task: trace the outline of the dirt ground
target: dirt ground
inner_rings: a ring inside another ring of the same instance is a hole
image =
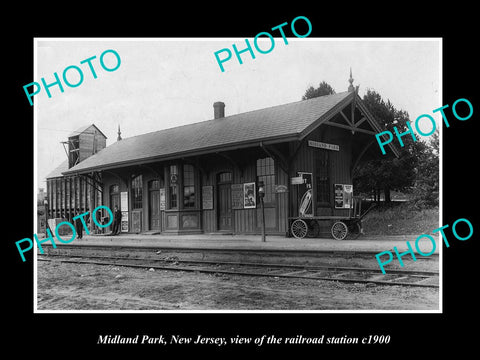
[[[239,276],[167,271],[161,270],[154,271],[116,266],[107,266],[88,264],[70,264],[57,261],[48,262],[38,261],[38,287],[37,298],[38,310],[439,310],[439,289],[392,286],[382,286],[371,284],[354,284],[326,281]]]

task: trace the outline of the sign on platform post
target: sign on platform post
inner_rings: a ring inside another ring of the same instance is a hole
[[[304,178],[301,176],[297,176],[299,177],[292,177],[290,178],[291,182],[291,185],[299,185],[304,183]]]

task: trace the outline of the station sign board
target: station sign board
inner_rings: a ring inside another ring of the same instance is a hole
[[[338,151],[340,150],[339,145],[326,143],[317,141],[309,140],[308,142],[308,146],[318,148],[329,150]]]

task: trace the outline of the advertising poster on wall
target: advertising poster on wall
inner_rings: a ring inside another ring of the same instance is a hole
[[[206,210],[210,210],[213,209],[213,186],[203,186],[202,189],[202,209]]]
[[[160,196],[160,210],[163,211],[165,210],[165,188],[160,188],[159,192]]]
[[[123,213],[123,211],[128,211],[128,192],[121,192],[120,195],[120,209]]]
[[[128,212],[126,211],[122,211],[121,226],[121,232],[128,232]]]
[[[233,184],[231,185],[232,205],[232,209],[243,209],[244,207],[244,199],[243,184]]]
[[[249,183],[244,183],[244,208],[256,208],[256,197],[255,184],[256,183],[253,182]]]
[[[335,208],[338,209],[342,209],[343,207],[343,185],[341,184],[336,184],[334,185],[335,201]]]
[[[313,217],[312,194],[312,173],[302,172],[298,172],[299,177],[303,177],[303,183],[298,185],[298,195],[299,203],[298,207],[299,211],[299,216],[304,217]]]
[[[338,209],[349,209],[352,207],[353,185],[345,184],[336,184],[334,185],[335,197],[335,208]]]
[[[349,209],[352,207],[353,186],[354,185],[350,185],[344,184],[343,191],[344,208]]]
[[[120,209],[122,214],[121,221],[121,232],[128,232],[128,192],[121,192],[120,195]]]

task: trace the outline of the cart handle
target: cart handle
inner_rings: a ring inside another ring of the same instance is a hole
[[[371,203],[369,207],[364,213],[360,215],[359,219],[361,220],[368,212],[376,206],[376,203]]]

